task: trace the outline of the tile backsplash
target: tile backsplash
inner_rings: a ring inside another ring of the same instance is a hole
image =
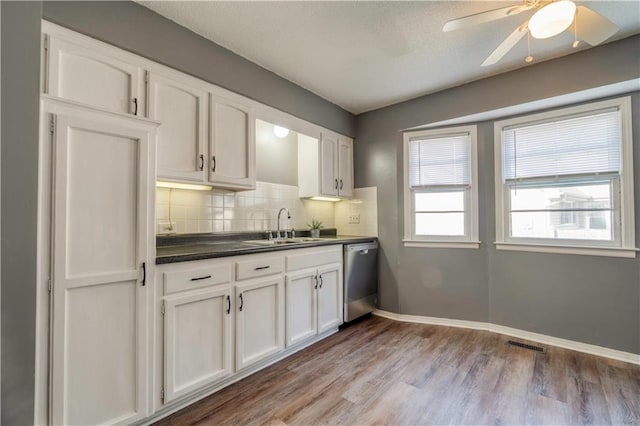
[[[299,199],[297,186],[257,182],[255,191],[230,192],[218,190],[204,191],[158,188],[156,194],[156,221],[158,234],[175,233],[196,233],[273,230],[277,228],[277,215],[280,208],[287,207],[291,213],[291,220],[287,219],[283,211],[281,226],[285,229],[305,229],[312,219],[321,220],[325,227],[335,227],[333,203]],[[169,222],[173,224],[173,229],[168,229]]]
[[[354,199],[341,201],[337,203],[302,199],[298,198],[298,187],[294,186],[261,182],[257,182],[255,191],[230,192],[218,190],[202,191],[179,189],[157,188],[156,199],[156,229],[158,234],[178,233],[197,233],[275,230],[277,226],[277,217],[279,209],[286,206],[291,213],[291,219],[287,219],[284,211],[281,220],[282,229],[306,229],[312,219],[322,221],[324,228],[337,228],[340,235],[377,235],[377,188],[355,188]],[[349,223],[349,215],[357,215],[359,224]],[[174,226],[169,229],[170,222]]]
[[[339,235],[374,236],[378,236],[377,203],[377,187],[369,187],[365,188],[355,188],[353,199],[345,200],[335,203],[334,219],[337,230]]]

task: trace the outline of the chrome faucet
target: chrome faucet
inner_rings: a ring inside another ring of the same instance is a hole
[[[280,231],[280,217],[282,212],[285,211],[287,212],[287,218],[290,219],[291,219],[291,215],[289,210],[285,207],[284,207],[279,210],[277,218],[277,229],[276,238],[281,238]],[[285,238],[286,236],[286,230],[285,232]]]

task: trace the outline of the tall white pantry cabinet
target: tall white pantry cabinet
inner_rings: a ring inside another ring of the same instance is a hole
[[[48,134],[42,136],[43,142],[51,144],[51,192],[52,196],[51,245],[52,286],[51,335],[51,424],[128,424],[148,416],[149,338],[147,318],[151,295],[147,285],[153,278],[155,258],[154,226],[150,212],[155,200],[155,162],[156,124],[120,114],[107,112],[51,98],[42,98],[42,120],[50,123]]]

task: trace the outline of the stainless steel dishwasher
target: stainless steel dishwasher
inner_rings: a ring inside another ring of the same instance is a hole
[[[375,241],[365,243],[346,245],[344,247],[344,321],[348,322],[361,316],[373,311],[376,307],[377,303],[378,279],[378,265],[377,261],[378,243]]]

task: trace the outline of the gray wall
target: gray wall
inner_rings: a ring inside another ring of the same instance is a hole
[[[41,2],[11,2],[1,1],[1,26],[1,84],[2,88],[1,111],[2,115],[1,144],[2,151],[1,162],[1,253],[1,340],[1,397],[2,413],[0,423],[6,425],[20,424],[25,425],[33,423],[34,397],[36,275],[36,220],[38,141],[40,37]]]
[[[481,249],[442,249],[404,248],[401,241],[403,230],[402,169],[402,129],[511,106],[629,80],[640,78],[639,53],[640,35],[627,39],[468,84],[360,115],[357,119],[355,154],[356,187],[378,186],[379,236],[382,248],[380,301],[382,309],[400,313],[488,322],[640,354],[640,261],[636,259],[498,251],[494,249],[495,227],[493,149],[493,122],[478,123],[480,218]],[[634,164],[640,171],[640,94],[633,93]],[[640,173],[635,173],[636,199],[640,199]],[[636,204],[636,230],[640,232],[640,205]]]
[[[45,1],[43,5],[43,17],[48,20],[190,74],[311,122],[350,136],[354,135],[355,119],[352,114],[306,90],[186,29],[146,8],[130,1]]]
[[[298,136],[296,132],[292,131],[284,138],[279,138],[274,135],[272,124],[261,120],[256,120],[256,177],[258,181],[265,182],[288,185],[297,186],[298,182]]]

